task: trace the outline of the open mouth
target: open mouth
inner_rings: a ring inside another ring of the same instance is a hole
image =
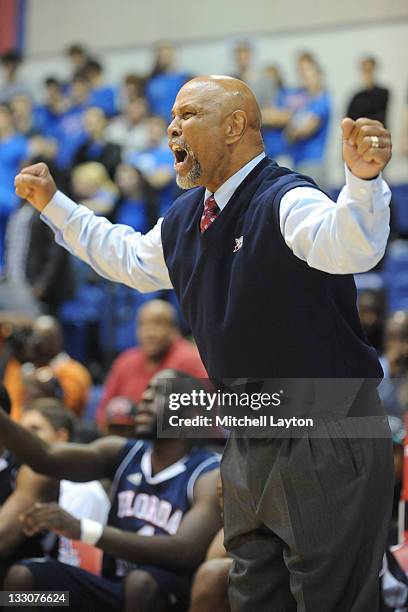
[[[175,159],[174,168],[177,172],[182,171],[187,168],[188,164],[189,156],[187,150],[180,146],[176,146],[172,148]]]
[[[186,150],[181,148],[178,148],[174,150],[174,152],[177,164],[178,163],[183,163],[187,156],[187,152]]]

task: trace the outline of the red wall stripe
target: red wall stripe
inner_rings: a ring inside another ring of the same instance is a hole
[[[16,49],[19,47],[18,30],[18,4],[17,0],[0,0],[0,53],[12,49]]]

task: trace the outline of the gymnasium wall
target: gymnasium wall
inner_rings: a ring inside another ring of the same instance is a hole
[[[164,39],[175,41],[179,49],[179,65],[194,74],[221,72],[228,73],[233,68],[232,51],[236,41],[246,39],[252,41],[256,61],[261,65],[276,63],[281,67],[288,83],[295,84],[294,60],[297,50],[309,49],[320,59],[333,100],[334,108],[328,162],[329,179],[334,185],[342,181],[342,167],[340,156],[339,122],[351,92],[358,86],[357,61],[362,54],[371,53],[381,59],[381,81],[392,89],[390,120],[395,146],[394,159],[389,169],[390,180],[408,182],[408,162],[398,154],[399,144],[408,91],[408,2],[404,0],[316,0],[309,2],[298,0],[252,0],[248,2],[225,0],[201,2],[182,0],[152,0],[142,3],[138,0],[72,0],[65,2],[50,0],[27,0],[26,47],[27,61],[24,67],[25,78],[35,83],[50,73],[65,75],[70,71],[62,52],[71,42],[83,42],[103,60],[109,81],[117,81],[129,71],[142,72],[149,70],[152,59],[151,44]]]

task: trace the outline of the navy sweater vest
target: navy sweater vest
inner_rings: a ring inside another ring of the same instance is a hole
[[[383,375],[375,351],[367,342],[361,327],[356,306],[356,289],[352,275],[331,275],[312,268],[295,256],[286,244],[280,230],[279,219],[280,200],[285,193],[298,186],[316,186],[312,179],[295,173],[265,158],[248,175],[219,216],[204,234],[200,234],[199,225],[203,208],[204,188],[195,188],[181,195],[166,214],[162,226],[162,239],[165,261],[183,312],[190,325],[201,356],[210,377],[215,380],[230,378],[337,378],[375,378]]]

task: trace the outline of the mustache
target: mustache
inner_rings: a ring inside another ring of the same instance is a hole
[[[188,154],[192,154],[193,153],[191,148],[185,140],[180,138],[179,138],[172,140],[170,144],[173,146],[176,145],[186,150]]]

